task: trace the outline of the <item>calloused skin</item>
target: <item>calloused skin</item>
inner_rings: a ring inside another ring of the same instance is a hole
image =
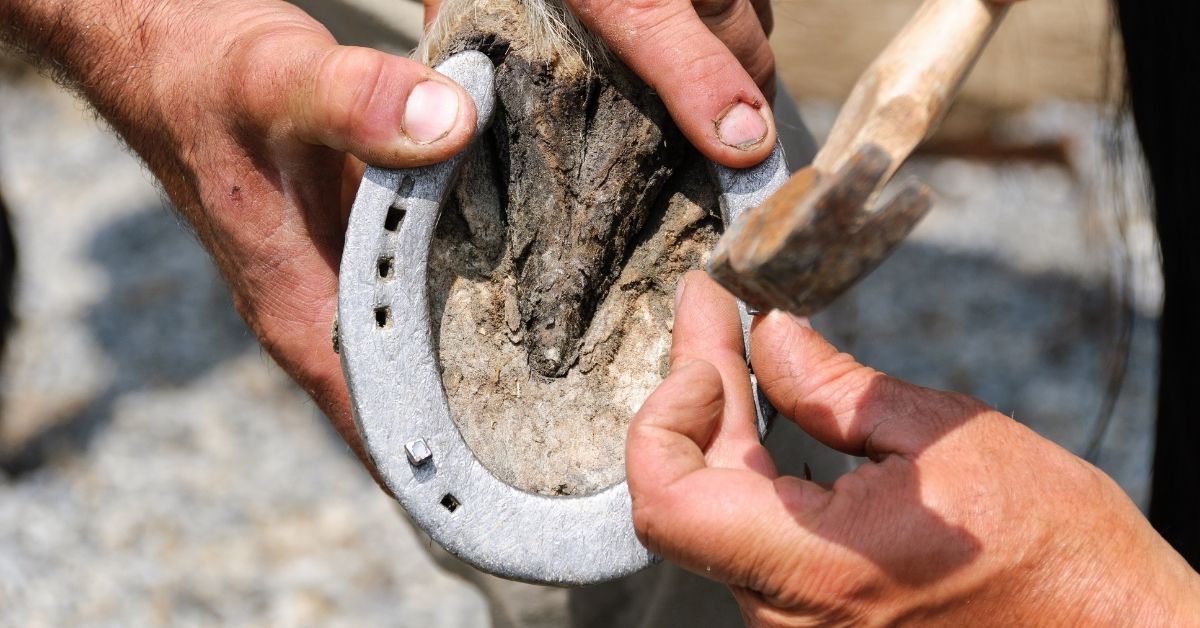
[[[731,585],[750,622],[765,626],[931,619],[951,623],[1165,622],[1195,609],[1196,577],[1104,475],[975,401],[906,385],[859,366],[824,343],[815,333],[777,314],[759,323],[755,335],[756,370],[776,405],[829,445],[876,459],[828,489],[793,478],[778,478],[752,430],[749,391],[729,299],[709,282],[694,276],[686,281],[676,329],[675,370],[638,414],[629,434],[628,471],[638,529],[646,543],[670,559]],[[378,51],[339,46],[326,29],[291,4],[277,0],[8,0],[0,4],[0,38],[25,50],[64,83],[79,91],[146,162],[211,254],[229,284],[239,311],[275,360],[306,389],[370,470],[350,414],[347,389],[329,339],[336,307],[337,272],[349,203],[366,163],[401,168],[439,162],[466,147],[475,121],[471,102],[457,86],[426,67]],[[767,2],[754,0],[568,0],[584,22],[603,36],[622,59],[661,94],[681,129],[706,156],[731,167],[760,162],[775,142],[768,101],[774,64],[766,40],[771,21]],[[429,120],[407,118],[406,105],[419,84],[433,82],[450,90],[457,114],[443,134],[428,135]],[[723,116],[741,105],[735,146],[719,133]]]
[[[648,548],[691,570],[729,585],[751,626],[925,623],[948,625],[1096,625],[1179,626],[1200,624],[1200,578],[1155,531],[1119,487],[1099,470],[975,399],[911,385],[862,365],[830,345],[804,321],[776,311],[754,323],[751,350],[758,380],[776,409],[826,445],[870,460],[829,486],[779,474],[757,436],[736,305],[731,296],[701,272],[684,276],[677,299],[671,373],[634,418],[627,443],[627,468],[636,530]]]

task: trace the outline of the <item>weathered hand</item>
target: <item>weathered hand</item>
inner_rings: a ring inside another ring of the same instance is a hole
[[[769,0],[567,0],[568,5],[590,29],[599,34],[619,57],[660,95],[679,127],[696,148],[711,159],[731,167],[747,167],[758,163],[769,154],[775,143],[775,127],[769,104],[774,92],[774,57],[767,39],[773,25]]]
[[[768,39],[774,26],[770,0],[565,0],[567,4],[589,28],[601,36],[612,50],[651,87],[656,89],[684,134],[706,157],[730,167],[749,167],[762,161],[774,146],[776,134],[770,106],[775,90],[775,60]],[[1021,0],[985,0],[1007,5]],[[435,6],[440,0],[425,0],[427,6]]]
[[[362,456],[361,445],[350,417],[347,389],[329,338],[336,309],[338,267],[349,204],[362,172],[362,162],[395,167],[422,165],[446,159],[469,143],[476,120],[472,101],[457,85],[420,64],[372,50],[338,46],[326,29],[291,4],[275,0],[16,0],[0,9],[3,34],[58,69],[66,82],[74,84],[145,160],[213,256],[232,289],[237,307],[272,356],[310,392],[349,444]]]
[[[751,625],[876,624],[923,621],[962,625],[1179,625],[1200,619],[1200,583],[1195,573],[1153,530],[1119,488],[1101,472],[1019,424],[972,399],[913,386],[863,366],[833,348],[811,328],[778,312],[755,325],[752,351],[757,377],[775,406],[826,445],[872,459],[827,487],[792,477],[778,477],[753,428],[751,402],[733,299],[707,277],[693,272],[681,285],[674,333],[673,372],[645,404],[630,429],[627,464],[636,529],[650,549],[694,571],[729,584]]]

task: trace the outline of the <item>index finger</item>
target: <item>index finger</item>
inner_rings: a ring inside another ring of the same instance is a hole
[[[828,500],[825,492],[816,485],[794,478],[773,479],[746,469],[716,468],[705,457],[705,447],[716,431],[724,403],[721,375],[714,366],[701,360],[676,368],[640,409],[630,428],[626,457],[628,484],[633,503],[634,526],[641,541],[653,552],[704,576],[756,591],[779,591],[779,580],[801,571],[797,563],[812,555],[829,555],[808,549],[820,543],[796,521],[813,519]]]
[[[681,278],[678,290],[671,356],[673,368],[704,360],[715,367],[722,380],[723,406],[713,434],[706,444],[705,454],[710,463],[724,468],[750,468],[761,474],[774,477],[774,466],[759,439],[753,395],[746,363],[742,327],[737,305],[733,297],[702,271],[691,271]]]

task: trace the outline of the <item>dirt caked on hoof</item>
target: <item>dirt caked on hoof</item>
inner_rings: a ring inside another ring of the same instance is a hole
[[[457,191],[442,215],[430,260],[430,293],[444,383],[457,426],[480,461],[500,479],[525,490],[552,495],[592,493],[623,479],[624,439],[629,420],[667,371],[675,282],[684,271],[700,266],[720,234],[719,212],[704,162],[676,130],[659,98],[559,8],[527,0],[447,1],[418,54],[431,63],[463,50],[482,50],[496,63],[497,112],[491,128],[465,164]]]

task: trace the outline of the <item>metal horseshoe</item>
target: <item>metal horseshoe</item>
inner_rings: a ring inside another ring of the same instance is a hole
[[[552,497],[533,494],[508,485],[489,472],[464,441],[452,419],[434,347],[427,293],[428,253],[442,206],[454,186],[462,156],[435,165],[403,170],[368,168],[352,209],[340,271],[338,339],[343,370],[350,388],[354,418],[365,446],[387,486],[419,527],[450,553],[484,571],[515,580],[560,585],[581,585],[605,581],[633,573],[658,560],[638,542],[632,523],[630,495],[625,481],[584,497]],[[782,150],[778,145],[770,158],[757,168],[739,171],[714,166],[713,175],[721,190],[722,212],[726,225],[745,209],[756,205],[789,178]],[[435,69],[461,84],[474,100],[478,115],[477,136],[488,127],[494,106],[494,68],[489,58],[478,52],[462,52],[445,61]],[[765,434],[772,410],[760,400],[758,417],[760,434]],[[743,308],[743,327],[750,321]]]

